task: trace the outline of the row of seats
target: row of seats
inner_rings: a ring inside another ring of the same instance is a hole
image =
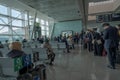
[[[7,75],[15,77],[18,75],[17,72],[14,72],[14,62],[12,58],[9,58],[5,56],[1,57],[0,58],[0,65],[1,69],[0,67],[1,71],[0,69],[2,75]],[[46,49],[44,48],[23,48],[23,51],[27,54],[31,54],[32,60],[33,60],[33,53],[38,52],[39,52],[39,61],[40,59],[39,64],[41,61],[45,61],[47,58]],[[1,49],[1,52],[5,54],[3,55],[5,55],[11,50],[5,49]],[[32,62],[33,62],[34,61],[32,61]]]
[[[10,50],[7,48],[4,48],[0,49],[0,50],[3,56],[1,57],[0,58],[0,72],[3,76],[4,73],[4,75],[15,76],[16,77],[17,76],[17,72],[14,72],[14,62],[12,58],[9,58],[6,56],[7,54]],[[31,45],[31,47],[25,47],[21,50],[23,51],[27,54],[31,54],[32,59],[33,61],[33,53],[38,52],[39,52],[39,59],[40,61],[38,62],[45,61],[47,58],[46,49],[41,47],[36,47],[38,48],[35,47],[36,43],[31,43],[33,42],[29,43],[23,43],[26,45]],[[53,49],[54,48],[59,48],[57,47],[61,48],[65,48],[65,44],[63,43],[51,42],[53,43],[50,43]],[[43,45],[39,43],[38,45],[41,46],[42,45],[43,47]]]

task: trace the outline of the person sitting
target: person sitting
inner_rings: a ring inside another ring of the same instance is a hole
[[[14,42],[10,44],[9,47],[11,50],[7,55],[9,57],[14,58],[19,57],[25,55],[25,54],[22,50],[21,52],[21,48],[22,44],[19,42]]]
[[[9,57],[14,58],[18,58],[26,55],[22,50],[22,44],[19,42],[12,42],[9,47],[10,47],[11,51],[6,55]],[[33,66],[33,64],[31,64],[27,66],[22,68],[22,69],[19,70],[19,75],[25,74],[26,73],[30,71],[31,71],[31,70]]]
[[[47,51],[48,58],[50,61],[50,63],[48,64],[52,65],[53,65],[53,64],[55,57],[55,53],[54,53],[52,48],[50,44],[49,45],[49,41],[45,41],[44,48],[46,48],[46,53]]]

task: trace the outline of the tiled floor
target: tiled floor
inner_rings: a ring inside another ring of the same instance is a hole
[[[118,65],[116,70],[112,70],[106,67],[107,65],[107,58],[105,57],[93,56],[93,53],[89,53],[86,51],[82,50],[79,48],[77,48],[74,52],[74,50],[69,53],[65,53],[59,52],[58,56],[57,54],[56,57],[56,58],[54,66],[48,66],[47,69],[47,80],[120,80],[120,66]]]

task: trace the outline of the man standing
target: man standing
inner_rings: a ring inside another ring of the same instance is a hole
[[[119,36],[118,40],[117,45],[117,50],[119,50],[119,46],[120,38],[120,23],[118,26],[118,38]]]
[[[108,23],[104,23],[103,26],[105,30],[104,33],[103,37],[105,41],[105,42],[104,46],[108,56],[108,60],[110,65],[108,65],[109,68],[114,69],[115,69],[116,55],[116,45],[118,36],[117,35],[117,29],[114,27],[110,26],[110,24]]]

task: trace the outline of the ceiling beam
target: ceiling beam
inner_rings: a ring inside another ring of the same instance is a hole
[[[78,21],[82,19],[71,19],[73,20],[67,20],[60,21],[58,22],[63,22],[74,21]]]
[[[87,23],[88,19],[87,21],[88,17],[88,0],[78,0],[78,3],[81,14],[82,18],[82,22],[85,30],[87,27]]]

